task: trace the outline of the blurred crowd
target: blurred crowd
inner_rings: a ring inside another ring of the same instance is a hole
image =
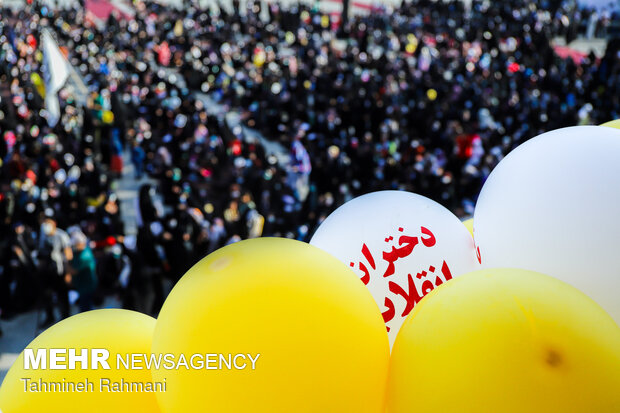
[[[125,307],[156,315],[168,288],[195,262],[218,247],[247,238],[276,235],[307,241],[316,227],[332,210],[353,197],[373,190],[396,189],[412,191],[436,200],[461,217],[472,213],[477,195],[486,177],[504,155],[523,141],[548,130],[580,124],[598,123],[620,117],[620,58],[615,50],[598,59],[593,53],[579,62],[554,55],[551,39],[604,34],[616,15],[575,8],[574,2],[550,0],[473,1],[469,10],[459,1],[437,2],[424,0],[405,2],[397,10],[378,9],[340,25],[333,18],[307,6],[284,8],[273,2],[264,10],[255,2],[240,14],[239,3],[233,0],[233,11],[215,13],[189,2],[180,10],[137,0],[133,19],[113,14],[103,26],[92,22],[82,9],[52,10],[36,2],[20,10],[3,9],[0,25],[0,232],[0,311],[6,316],[37,307],[44,316],[42,326],[68,315],[74,299],[81,312],[101,304],[107,295],[116,294]],[[69,86],[59,91],[60,121],[51,128],[44,100],[41,29],[52,31],[76,74],[89,88],[84,105]],[[121,214],[119,180],[129,163],[140,190],[133,208],[136,232]],[[246,133],[247,126],[274,143],[268,151],[262,140]],[[227,111],[238,111],[243,127],[224,116]],[[213,105],[225,108],[224,114],[212,114]]]

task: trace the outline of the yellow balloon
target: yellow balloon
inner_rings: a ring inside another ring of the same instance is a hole
[[[472,238],[474,237],[473,228],[473,223],[474,225],[473,218],[471,218],[464,221],[463,220],[463,224],[468,230],[472,236]]]
[[[469,273],[444,284],[425,297],[405,321],[396,340],[392,353],[388,391],[388,409],[390,413],[413,412],[619,412],[620,406],[620,329],[609,315],[591,299],[573,287],[554,278],[538,273],[514,269],[489,269]]]
[[[616,119],[602,124],[600,126],[610,127],[613,128],[620,129],[620,119]]]
[[[102,122],[106,124],[110,124],[113,123],[114,119],[114,115],[113,112],[106,110],[105,109],[102,113]]]
[[[84,412],[101,413],[115,412],[128,413],[140,412],[153,413],[159,412],[154,392],[127,391],[137,389],[132,383],[152,383],[150,369],[133,370],[123,368],[117,370],[116,355],[120,354],[126,359],[126,354],[139,353],[150,353],[155,320],[147,315],[131,311],[115,309],[105,309],[78,314],[56,324],[35,338],[28,346],[37,356],[37,350],[42,349],[46,352],[46,367],[24,369],[24,351],[18,358],[9,371],[0,389],[0,410],[4,413],[30,413],[35,412],[58,413],[80,413]],[[91,369],[92,349],[103,349],[109,351],[108,365],[111,369],[105,370],[97,363],[98,369]],[[64,361],[59,363],[67,369],[52,369],[49,349],[62,349]],[[75,349],[77,355],[84,355],[84,348],[88,355],[88,362],[83,366],[80,361],[70,370],[68,363],[70,349]],[[121,380],[130,384],[122,385]],[[160,386],[156,388],[161,391],[164,387]]]
[[[388,337],[380,311],[366,287],[348,267],[327,253],[308,244],[292,240],[275,238],[258,238],[233,244],[212,253],[189,270],[174,288],[164,304],[156,325],[153,343],[154,352],[183,354],[187,357],[196,354],[217,354],[215,361],[222,355],[250,354],[256,361],[254,370],[249,364],[242,369],[228,368],[209,370],[197,368],[173,370],[153,369],[153,376],[158,380],[166,378],[168,391],[157,395],[164,413],[209,411],[218,412],[383,412],[385,407],[385,388],[389,358]]]
[[[432,101],[434,101],[437,97],[437,91],[434,89],[429,89],[427,92],[427,98]]]

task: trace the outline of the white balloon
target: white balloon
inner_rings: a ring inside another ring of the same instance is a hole
[[[352,268],[369,289],[384,316],[391,346],[404,320],[420,299],[437,286],[452,278],[479,268],[472,238],[468,231],[455,215],[438,203],[419,195],[401,191],[380,191],[361,196],[346,203],[333,212],[318,228],[310,243],[328,252]]]
[[[549,274],[578,288],[596,301],[620,324],[620,130],[597,126],[579,126],[556,130],[536,137],[521,145],[504,158],[492,172],[482,189],[475,209],[474,234],[483,267],[509,267],[527,269]]]

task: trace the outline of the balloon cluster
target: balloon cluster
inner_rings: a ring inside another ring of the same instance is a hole
[[[444,207],[420,195],[399,191],[382,191],[361,196],[340,207],[323,222],[309,244],[286,239],[266,238],[238,242],[212,253],[189,270],[170,293],[157,320],[125,310],[98,310],[74,316],[50,328],[31,343],[28,349],[73,348],[106,348],[112,359],[121,354],[168,355],[176,359],[183,355],[249,355],[253,367],[233,368],[191,368],[180,363],[173,368],[132,369],[125,365],[107,370],[25,370],[23,352],[9,372],[0,391],[0,409],[5,413],[38,412],[401,412],[551,412],[620,412],[620,253],[620,221],[616,216],[620,206],[620,130],[582,125],[540,135],[515,149],[492,171],[479,196],[473,221],[462,223]],[[28,388],[28,383],[89,381],[165,383],[165,392],[35,392]]]

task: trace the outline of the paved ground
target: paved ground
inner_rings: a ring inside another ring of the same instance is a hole
[[[4,334],[0,341],[0,380],[3,380],[8,370],[24,347],[36,336],[37,315],[35,312],[32,312],[20,315],[9,321],[1,321],[0,325],[3,330]]]

